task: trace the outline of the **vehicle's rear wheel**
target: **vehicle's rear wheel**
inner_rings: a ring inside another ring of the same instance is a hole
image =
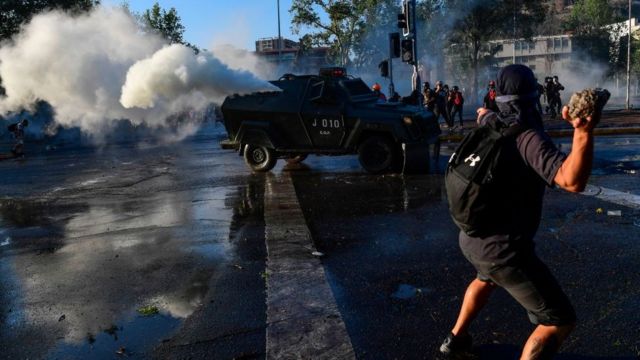
[[[395,165],[398,154],[397,150],[393,143],[387,138],[380,136],[371,136],[364,140],[360,145],[358,149],[359,160],[362,167],[368,172],[374,174],[380,174],[392,170],[393,165]]]
[[[297,155],[293,155],[286,159],[287,163],[292,164],[297,164],[302,162],[307,158],[308,154],[299,154]]]
[[[259,146],[247,144],[244,150],[244,158],[245,162],[253,171],[260,172],[266,172],[271,170],[275,166],[277,159],[273,150],[269,148],[263,146]]]

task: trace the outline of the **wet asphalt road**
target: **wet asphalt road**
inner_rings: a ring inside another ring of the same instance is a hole
[[[189,141],[167,147],[145,144],[116,144],[98,149],[82,148],[38,152],[23,162],[5,161],[0,163],[0,358],[14,359],[211,358],[265,358],[270,344],[266,335],[274,325],[267,322],[269,287],[276,277],[267,271],[270,253],[265,244],[265,195],[274,189],[275,179],[290,178],[316,249],[324,254],[320,263],[357,359],[430,359],[455,319],[464,289],[474,273],[457,248],[457,231],[448,216],[441,175],[411,176],[373,176],[362,173],[355,157],[310,157],[303,165],[284,168],[281,163],[271,174],[252,175],[235,153],[220,150],[216,144],[223,136],[221,130],[208,128]],[[636,271],[640,258],[640,205],[621,205],[601,197],[570,194],[551,188],[546,197],[544,216],[537,238],[539,255],[546,261],[575,305],[580,322],[558,359],[638,359],[640,352],[640,272]],[[532,328],[524,312],[504,292],[498,291],[472,328],[476,348],[482,359],[513,359]],[[637,136],[599,139],[592,185],[640,195],[640,140]],[[159,313],[145,317],[137,311],[148,305]],[[441,166],[452,150],[443,144]],[[619,210],[622,216],[609,216],[606,212]],[[568,151],[569,139],[558,139]]]

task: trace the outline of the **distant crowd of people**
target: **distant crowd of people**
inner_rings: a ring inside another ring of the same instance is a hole
[[[396,92],[389,98],[382,92],[380,83],[375,83],[371,88],[378,97],[378,102],[400,102],[405,104],[416,105],[421,104],[435,114],[437,122],[442,117],[447,128],[456,128],[454,118],[458,117],[460,127],[463,127],[463,109],[465,100],[462,92],[458,86],[450,87],[438,80],[432,89],[429,82],[423,82],[422,92],[415,90],[408,96],[402,97]],[[547,76],[544,85],[537,83],[538,91],[531,96],[537,96],[536,107],[541,114],[549,114],[553,120],[561,113],[562,106],[561,93],[565,88],[559,81],[558,76]],[[497,112],[499,111],[496,100],[498,95],[495,80],[490,80],[483,98],[483,107]],[[542,104],[543,97],[545,104],[544,110]]]

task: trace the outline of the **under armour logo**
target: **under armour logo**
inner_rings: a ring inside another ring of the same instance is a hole
[[[479,162],[481,160],[480,156],[476,156],[475,154],[471,154],[470,156],[466,158],[464,162],[471,162],[470,165],[472,167],[474,167],[478,161]]]

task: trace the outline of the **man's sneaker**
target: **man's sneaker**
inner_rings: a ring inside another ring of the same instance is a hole
[[[469,359],[473,358],[472,349],[472,341],[471,336],[467,334],[465,335],[454,336],[451,332],[445,339],[440,348],[440,353],[444,355],[449,359]]]

